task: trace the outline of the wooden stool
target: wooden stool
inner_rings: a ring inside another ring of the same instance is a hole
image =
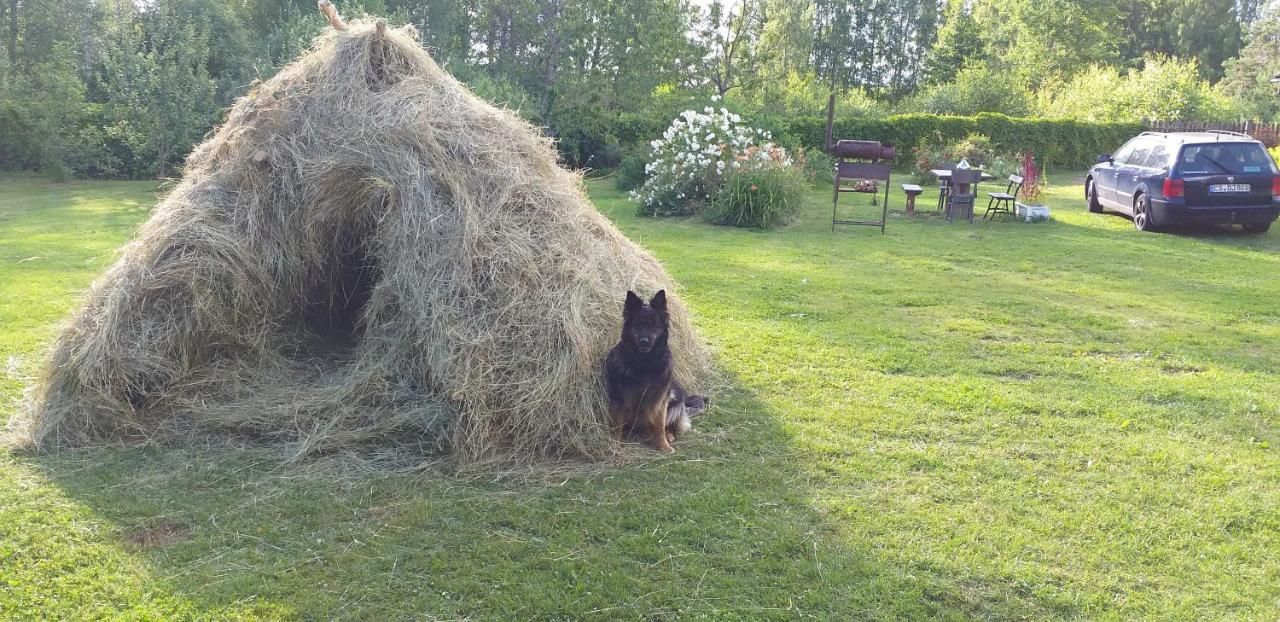
[[[907,197],[906,204],[906,214],[909,216],[913,216],[915,212],[915,198],[922,193],[922,187],[918,185],[903,183],[901,186]]]

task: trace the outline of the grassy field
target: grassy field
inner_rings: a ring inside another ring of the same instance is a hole
[[[815,189],[799,223],[770,234],[633,217],[631,204],[603,183],[590,186],[595,200],[627,233],[661,258],[680,283],[732,384],[672,458],[651,457],[632,465],[522,478],[444,477],[432,471],[385,472],[340,455],[284,468],[263,448],[97,449],[36,456],[0,452],[0,619],[649,619],[1275,619],[1280,607],[1280,332],[1280,235],[1138,234],[1124,217],[1085,213],[1074,176],[1052,178],[1053,223],[944,224],[934,217],[892,219],[886,236],[868,227],[831,232],[829,194]],[[58,322],[155,201],[153,184],[78,182],[53,186],[25,176],[0,179],[0,423],[6,418]]]

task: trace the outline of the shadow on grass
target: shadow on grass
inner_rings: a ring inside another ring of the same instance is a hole
[[[281,466],[261,450],[101,449],[19,459],[111,527],[107,539],[147,564],[146,591],[121,600],[149,599],[148,593],[166,594],[191,606],[190,617],[252,614],[312,618],[402,619],[424,617],[646,619],[790,619],[795,617],[902,619],[1019,618],[1028,613],[1069,616],[1073,613],[988,580],[936,576],[937,568],[913,567],[875,541],[856,541],[815,502],[808,457],[796,450],[778,418],[740,382],[734,382],[669,459],[644,450],[633,464],[534,474],[499,481],[380,471],[352,458],[326,458],[299,466]],[[841,516],[875,516],[877,507],[842,507]]]
[[[1193,239],[1213,243],[1225,243],[1234,246],[1262,249],[1275,246],[1267,234],[1244,231],[1240,225],[1220,224],[1175,224],[1160,227],[1158,233]],[[1111,210],[1106,210],[1100,215],[1117,219],[1132,226],[1132,218],[1125,214]],[[1129,232],[1138,235],[1143,234],[1135,229]]]

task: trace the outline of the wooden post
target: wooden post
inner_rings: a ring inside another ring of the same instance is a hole
[[[834,90],[829,96],[827,108],[827,120],[825,140],[825,150],[829,155],[832,151],[834,146],[833,129],[835,98]]]
[[[338,13],[336,7],[328,0],[317,0],[317,5],[320,11],[326,18],[332,27],[337,30],[346,30],[348,26]]]

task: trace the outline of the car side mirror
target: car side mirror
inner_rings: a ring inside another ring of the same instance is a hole
[[[1096,163],[1113,163],[1113,160],[1110,154],[1101,154],[1096,158]]]

